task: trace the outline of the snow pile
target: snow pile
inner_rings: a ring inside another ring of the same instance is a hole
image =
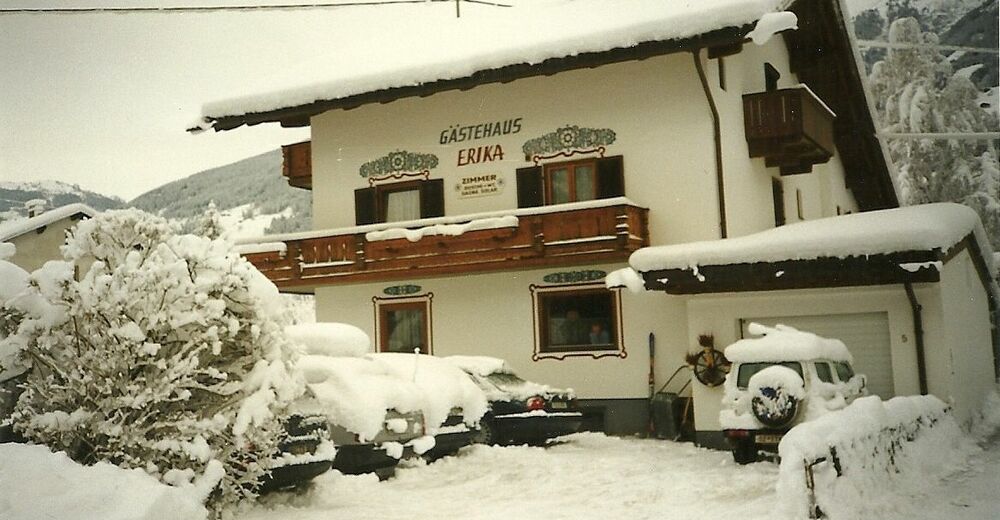
[[[13,243],[0,242],[0,260],[6,260],[10,258],[16,254],[16,247]]]
[[[699,266],[814,259],[827,257],[842,258],[910,251],[929,251],[937,249],[946,252],[972,232],[983,251],[991,272],[995,272],[991,247],[977,213],[964,205],[950,203],[938,203],[852,214],[800,222],[741,237],[673,245],[642,248],[631,255],[629,264],[638,271],[643,272],[665,269],[691,269]]]
[[[645,282],[640,274],[630,267],[627,267],[613,271],[606,276],[605,281],[606,287],[610,289],[625,287],[633,294],[641,294],[645,289]]]
[[[980,412],[973,420],[970,430],[973,436],[978,439],[986,440],[1000,432],[1000,386],[996,386],[985,398]]]
[[[814,503],[830,518],[884,518],[896,504],[884,497],[926,490],[928,482],[949,474],[979,450],[948,412],[947,404],[932,396],[897,397],[885,402],[873,396],[858,399],[846,408],[797,426],[787,433],[779,445],[781,463],[777,491],[779,502],[789,518],[806,518]],[[806,468],[819,459],[826,460],[814,466],[815,490],[810,492],[806,484]]]
[[[371,354],[369,357],[388,367],[397,377],[414,382],[423,392],[425,400],[423,408],[428,434],[434,434],[439,426],[443,424],[454,408],[461,409],[464,424],[475,426],[488,409],[488,403],[485,394],[466,373],[451,363],[443,359],[421,354],[389,353]]]
[[[471,231],[510,228],[518,228],[519,222],[518,217],[509,215],[508,216],[474,219],[462,224],[437,224],[411,229],[400,227],[395,227],[379,231],[368,232],[364,237],[369,241],[378,241],[404,238],[411,242],[416,242],[427,236],[459,236]]]
[[[779,324],[772,328],[756,323],[751,323],[748,328],[750,334],[759,337],[742,339],[725,348],[724,355],[732,362],[775,362],[823,359],[835,361],[853,362],[853,358],[845,345],[841,340],[824,338],[809,332],[800,331],[792,327]]]
[[[76,215],[80,214],[92,217],[97,214],[97,211],[82,203],[74,203],[51,210],[33,217],[0,223],[0,242],[6,241],[39,228],[50,225],[55,222]]]
[[[393,6],[394,14],[388,22],[383,9],[356,9],[339,16],[337,33],[326,37],[324,48],[368,49],[364,52],[322,54],[295,67],[287,67],[280,77],[267,78],[260,87],[247,89],[264,93],[208,103],[201,109],[204,117],[213,118],[273,110],[380,90],[469,76],[478,71],[523,63],[540,63],[547,59],[635,46],[644,42],[683,39],[726,27],[740,27],[752,24],[768,13],[784,10],[790,0],[702,0],[695,2],[665,2],[661,0],[639,0],[623,3],[610,3],[603,0],[578,0],[571,2],[523,2],[507,8],[476,8],[464,5],[461,18],[439,16],[442,12],[425,6]],[[405,31],[408,38],[386,38]]]
[[[74,462],[63,452],[53,453],[43,446],[15,444],[0,444],[0,458],[3,462],[0,474],[0,516],[8,520],[30,520],[46,518],[88,520],[170,520],[179,519],[194,520],[207,518],[207,512],[202,503],[203,498],[194,487],[180,488],[165,485],[139,469],[125,470],[105,462],[99,462],[91,466],[84,466]]]
[[[496,373],[509,374],[513,374],[513,371],[507,362],[503,359],[486,356],[463,356],[457,355],[443,358],[468,373],[484,377]]]
[[[307,354],[337,357],[360,357],[371,351],[371,341],[367,333],[352,325],[340,323],[324,322],[326,323],[303,323],[286,326],[285,333],[289,340],[303,348],[303,352]]]
[[[798,21],[797,17],[794,13],[787,11],[765,13],[756,24],[754,28],[747,36],[757,45],[764,45],[776,34],[783,31],[798,29]]]
[[[401,378],[386,365],[366,357],[333,357],[322,355],[302,355],[295,366],[305,375],[309,397],[294,405],[300,412],[324,414],[332,423],[358,435],[362,441],[374,439],[386,423],[386,412],[391,409],[403,413],[421,410],[425,407],[424,392],[409,378]]]

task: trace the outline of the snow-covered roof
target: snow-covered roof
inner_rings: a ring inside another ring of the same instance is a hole
[[[39,228],[44,227],[63,219],[82,214],[92,218],[98,212],[85,204],[79,203],[75,203],[56,208],[51,210],[29,218],[16,220],[0,223],[0,242],[9,240]]]
[[[748,330],[755,337],[742,339],[725,348],[724,353],[728,360],[737,363],[756,362],[806,361],[816,359],[852,362],[852,357],[843,341],[821,337],[815,334],[780,324],[773,328],[764,326],[757,323],[751,323]]]
[[[469,77],[478,72],[519,64],[534,65],[547,60],[633,47],[644,43],[682,40],[725,28],[747,29],[767,14],[783,11],[793,0],[634,0],[627,2],[608,2],[604,0],[515,0],[510,8],[463,5],[462,17],[444,16],[430,4],[344,10],[339,25],[320,37],[315,54],[276,73],[282,74],[262,81],[261,87],[247,89],[258,93],[206,103],[201,114],[209,120],[271,111],[390,89]],[[771,18],[754,37],[766,39],[771,31],[788,29],[788,19]],[[386,9],[394,9],[392,18],[386,16]],[[405,27],[397,26],[404,19]]]
[[[965,206],[952,203],[937,203],[876,211],[859,213],[800,222],[741,237],[681,244],[643,248],[630,255],[630,265],[639,272],[674,269],[696,269],[700,266],[711,266],[825,258],[845,258],[913,251],[947,251],[973,233],[991,273],[995,273],[992,250],[976,211]]]

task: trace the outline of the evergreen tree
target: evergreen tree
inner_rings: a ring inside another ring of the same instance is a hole
[[[27,289],[7,304],[23,315],[14,334],[0,341],[0,352],[16,349],[33,366],[13,415],[15,429],[30,440],[63,451],[78,462],[108,461],[125,468],[140,468],[172,485],[195,487],[217,510],[252,494],[276,450],[281,418],[288,403],[302,392],[302,385],[289,371],[289,350],[282,331],[284,310],[276,288],[223,241],[176,233],[175,225],[135,209],[105,212],[76,226],[62,251],[66,262],[50,262],[30,276]],[[72,262],[81,265],[93,261],[78,281],[73,275]]]
[[[870,78],[882,129],[889,133],[969,133],[993,131],[998,127],[996,116],[978,107],[976,101],[978,91],[967,76],[954,74],[950,64],[940,52],[926,46],[938,44],[937,35],[923,31],[914,18],[902,18],[892,23],[889,30],[889,42],[901,44],[924,44],[920,47],[889,49],[885,59],[874,65]],[[995,247],[1000,246],[1000,197],[996,172],[996,143],[988,140],[928,139],[894,139],[890,137],[887,142],[891,158],[897,166],[902,199],[905,204],[917,204],[934,202],[956,202],[968,205],[978,212]]]
[[[224,236],[225,230],[221,221],[221,215],[216,206],[214,200],[210,200],[206,210],[202,214],[195,222],[191,233],[203,237],[210,239],[218,239]]]

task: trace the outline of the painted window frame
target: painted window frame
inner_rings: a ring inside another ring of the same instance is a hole
[[[609,357],[626,358],[627,354],[625,347],[622,302],[619,289],[609,289],[602,283],[590,284],[529,285],[532,299],[532,310],[534,345],[532,360],[537,361],[544,359],[562,360],[572,357],[590,357],[594,359]],[[611,299],[612,318],[613,324],[609,333],[614,342],[610,347],[586,345],[575,345],[568,347],[552,347],[544,344],[547,339],[547,326],[545,300],[550,297],[591,294],[607,294]]]
[[[586,200],[597,200],[599,193],[599,186],[598,157],[588,158],[568,161],[552,162],[542,164],[543,188],[544,205],[553,205],[552,186],[552,170],[567,168],[568,180],[568,184],[567,188],[570,199],[565,203],[582,202],[577,200],[576,169],[582,166],[590,166],[591,170],[591,198]]]
[[[421,350],[421,354],[433,355],[433,293],[419,295],[395,297],[372,297],[375,326],[375,347],[377,352],[393,352],[388,349],[387,325],[384,313],[395,309],[408,308],[422,308],[424,312],[424,345]]]

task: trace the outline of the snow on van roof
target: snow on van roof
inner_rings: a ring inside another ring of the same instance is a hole
[[[488,408],[487,398],[483,392],[464,371],[441,358],[420,354],[392,353],[377,353],[366,357],[384,364],[399,378],[412,381],[424,392],[425,402],[423,407],[428,433],[433,434],[435,429],[445,421],[453,408],[461,408],[464,422],[471,426],[477,424]]]
[[[337,25],[324,34],[318,34],[314,53],[276,72],[281,76],[260,79],[260,86],[247,88],[255,93],[207,103],[202,108],[202,117],[210,119],[264,112],[387,89],[472,76],[475,72],[519,64],[537,64],[549,59],[627,48],[646,42],[680,40],[727,27],[741,27],[753,24],[769,13],[781,12],[792,0],[634,0],[627,2],[608,2],[604,0],[515,0],[510,8],[463,4],[460,19],[430,3],[347,9],[337,14]],[[756,36],[765,39],[773,32],[790,28],[788,18],[768,20]]]
[[[772,328],[756,323],[751,323],[748,328],[750,334],[757,337],[741,339],[725,348],[724,355],[732,362],[764,362],[803,361],[817,359],[852,362],[852,357],[845,344],[841,340],[825,338],[809,332],[798,330],[792,327],[779,324]]]
[[[284,331],[289,340],[303,348],[307,354],[337,357],[360,357],[371,351],[371,341],[367,333],[355,326],[343,323],[323,322],[290,325],[285,327]]]
[[[741,237],[681,244],[643,248],[632,254],[629,263],[634,269],[643,272],[665,269],[686,269],[700,266],[796,260],[810,260],[827,257],[841,258],[912,251],[948,250],[973,233],[991,272],[995,272],[992,250],[977,213],[969,207],[953,203],[937,203],[844,215],[795,223]]]
[[[483,377],[496,373],[513,374],[512,370],[505,360],[487,356],[466,356],[456,355],[443,358],[465,371]]]
[[[94,217],[98,212],[85,204],[79,203],[74,203],[50,210],[30,218],[20,219],[0,223],[0,242],[6,241],[42,227],[47,226],[62,219],[71,217],[78,214],[82,214],[88,217]]]

